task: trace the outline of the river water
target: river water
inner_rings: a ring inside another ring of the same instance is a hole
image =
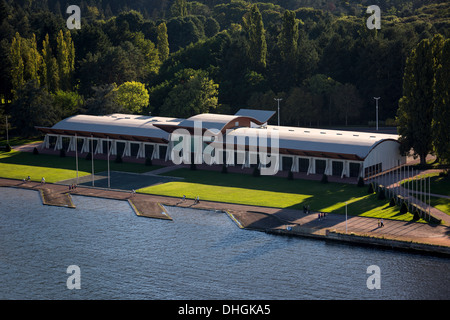
[[[0,187],[0,299],[159,299],[163,300],[182,299],[284,299],[450,299],[450,258],[350,245],[306,238],[286,237],[239,229],[231,219],[223,213],[171,207],[166,208],[174,221],[152,219],[136,216],[127,202],[78,196],[72,197],[77,209],[43,206],[36,191]],[[79,289],[68,290],[67,281],[72,275],[66,269],[73,265],[79,266]],[[366,269],[373,265],[379,266],[378,289],[369,289],[366,282],[371,275]]]

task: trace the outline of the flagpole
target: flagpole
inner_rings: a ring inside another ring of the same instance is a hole
[[[428,209],[429,213],[429,222],[431,218],[431,184],[430,180],[431,182],[431,178],[430,176],[428,181],[429,183],[428,193],[429,191],[429,209],[428,207],[429,211]]]
[[[77,149],[78,145],[77,140],[77,134],[75,134],[75,145],[76,161],[76,183],[78,186],[78,176],[79,178],[78,169],[78,153]]]
[[[91,135],[91,158],[92,174],[92,185],[94,188],[94,158],[93,141],[93,135]]]
[[[108,160],[107,158],[108,162],[107,160],[108,168],[108,188],[110,188],[110,165],[109,161],[110,155],[110,144],[109,135],[108,137],[108,141],[107,139],[108,145]]]
[[[8,125],[8,118],[9,117],[5,116],[6,126],[6,135],[7,145],[9,145],[9,140]]]
[[[346,235],[347,233],[347,202],[345,202],[345,210],[346,224]]]

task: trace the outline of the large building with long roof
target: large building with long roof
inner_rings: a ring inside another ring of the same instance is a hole
[[[165,117],[122,114],[114,114],[102,116],[76,115],[63,120],[51,127],[37,127],[45,136],[42,148],[47,149],[84,152],[91,152],[95,155],[100,154],[126,157],[158,159],[171,162],[176,141],[172,138],[176,133],[183,132],[187,134],[201,133],[202,139],[201,145],[203,149],[209,144],[220,136],[223,141],[224,151],[223,164],[246,167],[261,165],[258,156],[252,157],[257,150],[259,140],[250,137],[263,136],[276,137],[277,141],[271,140],[265,145],[269,153],[277,153],[277,171],[303,172],[307,174],[323,174],[342,177],[366,177],[379,172],[405,163],[406,158],[400,154],[398,136],[378,133],[280,126],[267,125],[275,111],[241,109],[234,115],[212,114],[208,113],[196,115],[186,119]],[[250,159],[257,159],[256,163]]]

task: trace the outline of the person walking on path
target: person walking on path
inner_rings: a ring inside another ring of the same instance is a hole
[[[46,178],[42,177],[41,182],[41,184],[45,184],[45,179]]]

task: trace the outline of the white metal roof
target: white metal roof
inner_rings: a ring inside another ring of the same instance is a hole
[[[340,154],[355,155],[361,158],[365,158],[373,147],[382,141],[391,140],[398,141],[398,135],[350,131],[278,126],[267,126],[258,128],[239,127],[232,130],[227,130],[227,134],[232,137],[255,136],[263,130],[267,132],[268,136],[272,133],[278,132],[279,142],[279,148],[304,151],[336,153]],[[201,114],[185,119],[164,117],[123,114],[112,114],[107,116],[76,115],[63,120],[54,125],[52,129],[79,131],[107,134],[125,135],[156,138],[169,139],[169,133],[155,126],[155,124],[177,126],[194,127],[194,121],[202,121],[202,128],[221,130],[226,124],[243,115]],[[270,148],[270,139],[267,144]]]
[[[267,145],[270,146],[270,138],[273,133],[278,133],[279,141],[279,148],[295,150],[319,152],[327,152],[339,154],[348,154],[355,155],[361,158],[365,158],[373,147],[380,142],[387,140],[399,140],[397,135],[362,132],[335,130],[294,127],[276,126],[267,126],[267,128],[237,128],[228,134],[233,137],[257,135],[259,130],[267,130],[267,136],[269,139]],[[247,144],[251,143],[249,139]]]
[[[261,123],[267,123],[270,118],[275,114],[275,111],[265,110],[244,109],[243,109],[241,109],[234,115],[250,117],[255,119],[259,121]]]
[[[222,130],[222,128],[230,122],[239,117],[235,115],[215,114],[209,113],[202,113],[204,114],[199,114],[183,120],[179,124],[179,126],[184,127],[194,127],[197,122],[199,126],[201,121],[201,128]]]
[[[64,119],[53,126],[52,129],[69,130],[109,134],[119,134],[135,136],[161,138],[168,139],[168,133],[154,126],[155,123],[166,123],[177,124],[181,120],[174,118],[144,116],[140,115],[118,114],[113,114],[102,116],[82,115],[77,115]]]

